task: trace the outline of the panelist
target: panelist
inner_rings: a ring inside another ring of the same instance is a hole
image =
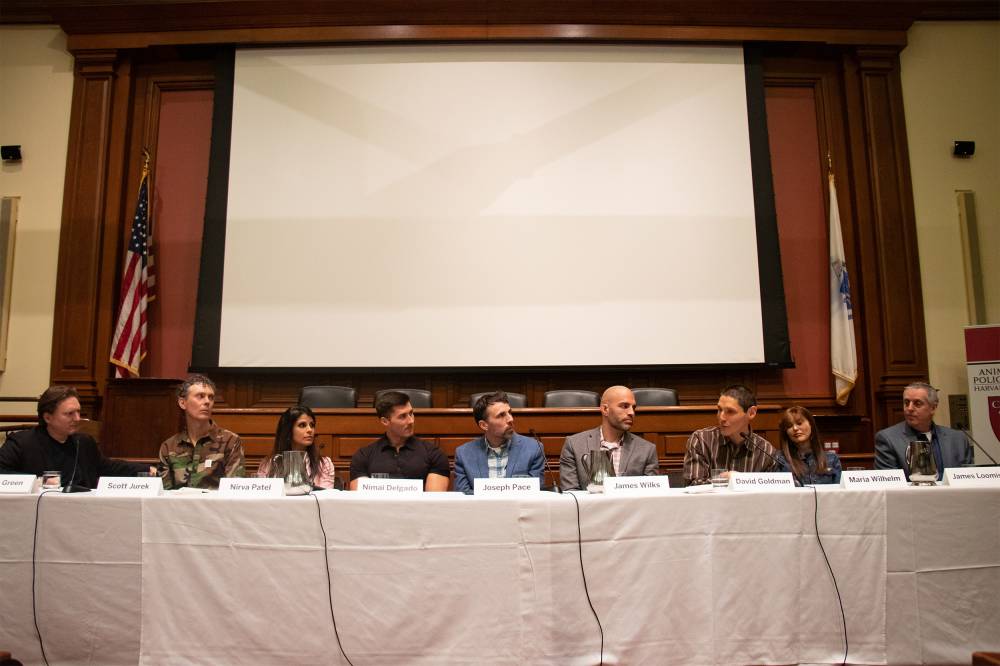
[[[425,492],[448,491],[450,469],[448,459],[436,444],[416,438],[413,434],[415,422],[414,411],[406,394],[394,391],[389,391],[381,395],[375,406],[378,417],[385,430],[385,434],[374,442],[360,449],[353,454],[350,467],[350,490],[357,490],[359,478],[381,473],[391,478],[424,479]]]
[[[238,435],[215,424],[212,418],[216,386],[207,376],[195,374],[190,376],[180,385],[177,395],[177,403],[183,414],[185,428],[162,443],[159,450],[160,471],[165,490],[187,487],[217,490],[221,477],[245,477],[243,445]]]
[[[463,444],[457,448],[455,458],[455,491],[471,492],[474,486],[473,478],[510,478],[516,476],[542,477],[545,460],[544,452],[537,440],[515,433],[508,395],[501,390],[480,397],[473,406],[473,416],[477,425],[483,432],[483,436]]]
[[[333,462],[329,457],[319,456],[319,447],[315,444],[316,418],[309,406],[297,405],[289,408],[279,417],[271,459],[265,459],[260,463],[256,477],[269,477],[273,458],[289,450],[303,451],[305,455],[305,470],[309,481],[314,487],[329,489],[335,488],[335,471]]]
[[[903,393],[903,409],[904,421],[875,433],[875,469],[902,469],[909,479],[909,469],[906,463],[906,449],[910,441],[921,439],[929,440],[938,470],[938,479],[943,478],[944,468],[973,464],[973,451],[965,433],[933,423],[933,417],[939,402],[938,390],[927,383],[915,382],[905,387]]]
[[[624,386],[612,386],[602,393],[600,408],[602,417],[601,425],[594,429],[568,436],[565,441],[560,456],[560,485],[563,490],[586,489],[590,476],[589,459],[599,450],[608,451],[616,476],[656,475],[658,471],[658,459],[655,444],[631,433],[635,415],[635,399],[631,390]]]
[[[688,485],[709,484],[713,468],[725,470],[724,476],[728,476],[728,471],[751,472],[767,472],[776,471],[776,450],[767,440],[753,432],[751,424],[757,413],[757,403],[754,393],[747,387],[740,385],[732,385],[723,390],[717,403],[717,425],[694,431],[688,439],[683,467],[685,481]]]
[[[807,408],[794,406],[785,410],[780,421],[780,435],[781,449],[776,456],[782,469],[790,472],[802,485],[833,484],[839,483],[842,472],[841,462],[835,452],[824,451],[815,418]]]
[[[106,458],[100,451],[95,440],[87,434],[78,432],[81,416],[79,396],[75,388],[66,386],[50,386],[40,397],[37,404],[38,425],[33,428],[12,433],[0,449],[0,473],[41,475],[46,471],[61,471],[61,482],[67,486],[97,487],[99,476],[132,476],[148,471],[155,474],[156,468],[147,465]]]

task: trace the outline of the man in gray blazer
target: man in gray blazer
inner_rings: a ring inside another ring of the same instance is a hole
[[[973,451],[965,433],[933,423],[933,416],[939,401],[938,390],[926,383],[917,382],[907,386],[903,393],[903,403],[904,421],[878,432],[875,437],[875,469],[902,469],[909,479],[909,469],[906,463],[906,449],[910,441],[924,438],[930,441],[938,469],[938,480],[943,479],[944,468],[973,464]]]
[[[586,489],[589,478],[589,469],[584,460],[585,453],[590,458],[601,448],[609,450],[616,476],[656,475],[658,471],[658,458],[654,444],[629,432],[633,424],[635,413],[635,399],[631,390],[623,386],[612,386],[605,391],[601,399],[602,424],[597,428],[572,435],[566,438],[560,457],[560,485],[563,490]]]

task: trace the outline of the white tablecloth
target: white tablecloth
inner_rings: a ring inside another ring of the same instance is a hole
[[[577,538],[576,504],[568,494],[502,499],[430,494],[410,500],[364,498],[356,494],[328,492],[315,499],[239,500],[205,496],[173,496],[143,500],[51,495],[42,498],[37,566],[39,626],[50,663],[239,664],[342,663],[331,621],[318,507],[326,530],[334,609],[343,648],[355,664],[596,664],[602,641],[584,589]],[[604,663],[650,664],[839,663],[844,652],[838,597],[815,536],[812,490],[647,497],[578,496],[583,558],[591,601],[604,628]],[[852,663],[967,663],[973,649],[1000,650],[1000,490],[911,488],[887,491],[822,490],[817,494],[820,532],[844,599]],[[36,497],[0,497],[0,645],[28,664],[41,660],[31,616],[31,539]]]

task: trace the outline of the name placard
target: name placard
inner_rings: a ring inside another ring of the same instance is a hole
[[[905,487],[908,483],[902,470],[898,468],[893,470],[871,470],[843,471],[841,478],[841,487],[847,489],[878,489],[894,487]]]
[[[540,492],[540,479],[532,477],[533,478],[473,478],[474,495],[489,497],[531,494]]]
[[[424,492],[424,482],[420,479],[375,479],[367,477],[360,477],[358,481],[357,491],[370,496],[387,496],[398,497],[402,495],[412,495]]]
[[[31,474],[0,474],[0,494],[31,494],[34,489],[34,484],[38,478]]]
[[[155,497],[163,493],[162,478],[157,477],[100,477],[96,491],[97,496],[114,497],[132,496],[137,497]]]
[[[670,489],[668,476],[623,476],[621,477],[606,477],[604,481],[604,492],[608,495],[664,494]]]
[[[251,478],[225,477],[220,480],[218,496],[223,497],[262,498],[284,497],[284,482],[282,478]]]
[[[991,466],[989,467],[959,468],[946,468],[944,472],[944,483],[949,486],[964,487],[1000,487],[1000,466]]]
[[[777,490],[786,491],[795,489],[794,479],[790,472],[740,472],[732,471],[729,477],[729,490],[733,491],[766,490]]]

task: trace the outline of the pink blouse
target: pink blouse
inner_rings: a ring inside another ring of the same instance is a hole
[[[320,457],[319,462],[319,470],[315,475],[311,472],[309,457],[305,456],[305,462],[306,472],[310,477],[312,484],[318,487],[329,489],[334,488],[335,475],[333,461],[328,457]],[[271,465],[271,459],[268,458],[261,461],[256,474],[258,478],[268,477]]]

